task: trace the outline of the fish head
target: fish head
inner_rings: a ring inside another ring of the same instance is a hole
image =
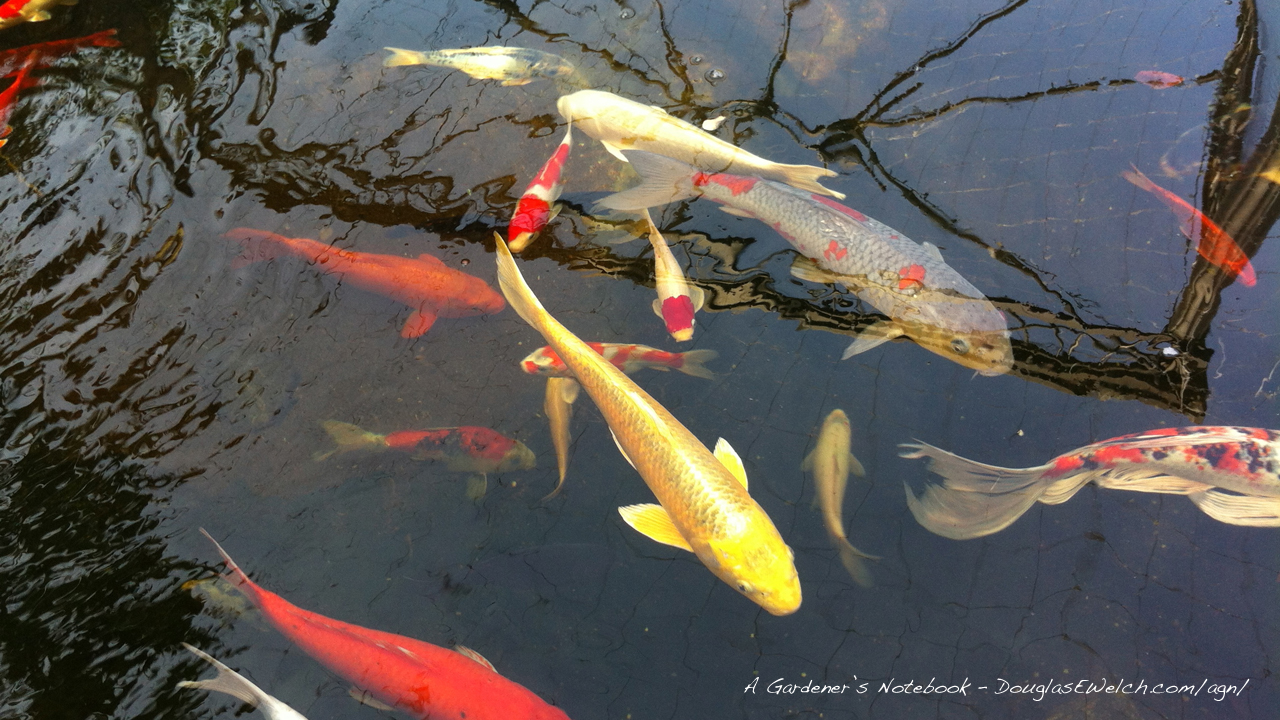
[[[1011,372],[1013,365],[1013,358],[1011,345],[1007,332],[986,332],[982,333],[952,333],[935,337],[933,343],[916,341],[928,350],[947,358],[958,364],[972,369],[985,376],[995,376]]]
[[[564,363],[549,346],[544,346],[526,356],[520,363],[522,370],[528,374],[552,375],[564,368]]]
[[[536,466],[536,457],[532,450],[519,441],[514,441],[514,445],[508,450],[497,466],[495,472],[532,469]]]
[[[475,278],[468,302],[471,308],[479,314],[495,314],[504,309],[506,304],[503,296],[492,288],[485,281]]]
[[[794,563],[794,553],[782,539],[765,515],[764,519],[775,538],[761,538],[762,532],[735,533],[735,537],[709,540],[706,555],[698,553],[708,567],[722,580],[772,615],[781,616],[792,614],[800,607],[802,599],[801,587]]]

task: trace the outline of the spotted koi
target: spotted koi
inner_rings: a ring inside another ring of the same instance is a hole
[[[1216,520],[1234,525],[1280,527],[1280,431],[1232,426],[1196,426],[1157,429],[1098,442],[1056,457],[1043,465],[1024,469],[1006,468],[974,462],[924,443],[903,444],[902,458],[929,458],[929,470],[945,478],[942,485],[929,485],[919,498],[906,486],[907,501],[912,513],[924,528],[948,538],[967,539],[992,534],[1009,526],[1037,501],[1046,504],[1064,503],[1090,481],[1103,488],[1167,494],[1186,495],[1197,507]]]
[[[693,350],[681,353],[673,353],[638,344],[587,343],[588,346],[620,370],[629,375],[646,368],[665,371],[674,369],[691,376],[710,379],[716,377],[704,364],[718,357],[716,351],[709,349]],[[522,370],[529,374],[563,377],[573,377],[571,371],[551,346],[543,346],[526,357],[521,363]]]
[[[316,460],[323,460],[335,454],[357,450],[394,450],[411,454],[412,459],[444,461],[451,472],[491,473],[534,468],[536,461],[534,453],[520,441],[508,438],[489,428],[470,426],[416,430],[402,430],[383,435],[366,431],[353,424],[328,419],[322,426],[337,446],[333,450],[314,455]]]

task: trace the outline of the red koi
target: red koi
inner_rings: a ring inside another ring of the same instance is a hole
[[[920,524],[934,533],[954,539],[975,538],[1003,530],[1037,502],[1055,505],[1066,501],[1090,481],[1104,488],[1187,496],[1199,509],[1220,522],[1248,526],[1280,527],[1280,431],[1231,426],[1196,426],[1179,428],[1162,428],[1094,443],[1054,458],[1044,465],[1028,468],[1006,468],[974,462],[924,443],[903,444],[902,458],[930,458],[930,470],[946,479],[943,485],[930,485],[919,498],[907,487],[908,505]]]
[[[1245,286],[1252,287],[1256,284],[1256,275],[1249,259],[1230,236],[1199,210],[1177,195],[1157,185],[1134,167],[1132,171],[1121,171],[1121,176],[1136,186],[1153,194],[1171,210],[1180,221],[1182,233],[1197,243],[1197,251],[1204,259],[1222,270],[1231,277],[1238,277]]]
[[[0,51],[0,76],[8,77],[20,68],[24,62],[34,61],[34,68],[46,67],[56,58],[87,47],[118,47],[122,44],[115,38],[116,29],[110,29],[79,38],[44,42],[13,49]]]
[[[445,461],[450,471],[459,472],[493,473],[532,468],[537,463],[534,453],[521,442],[507,437],[489,428],[474,426],[397,431],[384,435],[366,431],[355,425],[334,420],[327,420],[322,425],[335,444],[335,449],[314,455],[315,459],[322,460],[334,454],[364,449],[379,450],[388,449],[411,453],[413,459]]]
[[[529,185],[519,200],[508,230],[508,247],[513,252],[521,252],[558,212],[558,205],[554,210],[552,206],[562,193],[561,175],[570,152],[572,124],[570,122],[563,139],[555,151]]]
[[[704,364],[717,357],[716,351],[708,349],[693,350],[682,353],[672,353],[637,344],[587,343],[589,347],[626,374],[632,374],[641,369],[650,368],[664,371],[674,369],[692,376],[710,379],[716,377]],[[525,373],[560,377],[574,377],[567,366],[551,346],[543,346],[521,361],[521,366]]]
[[[414,309],[400,332],[402,337],[417,337],[428,331],[438,317],[448,318],[497,313],[505,307],[505,300],[480,278],[447,267],[439,258],[424,253],[413,259],[396,256],[347,251],[310,239],[285,237],[271,232],[238,227],[224,236],[241,244],[245,251],[230,264],[234,268],[287,255],[302,257],[316,264],[322,272],[338,275],[357,287],[389,297]]]
[[[18,95],[22,90],[39,84],[39,80],[28,76],[34,65],[33,59],[29,59],[18,71],[13,83],[0,94],[0,148],[8,143],[7,136],[13,131],[8,122],[15,109]]]
[[[491,664],[476,652],[460,645],[456,652],[422,641],[339,621],[298,607],[255,584],[205,530],[200,531],[213,542],[228,569],[226,577],[253,601],[271,625],[318,662],[378,700],[425,720],[503,720],[523,717],[532,720],[569,720],[567,715],[523,686],[498,674]]]
[[[1137,72],[1134,77],[1135,81],[1145,84],[1158,89],[1162,89],[1175,86],[1184,82],[1184,78],[1167,72],[1146,70]]]

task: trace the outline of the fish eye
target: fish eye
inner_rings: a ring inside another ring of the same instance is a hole
[[[956,338],[951,341],[951,347],[954,352],[962,355],[968,353],[970,348],[969,343],[960,338]]]

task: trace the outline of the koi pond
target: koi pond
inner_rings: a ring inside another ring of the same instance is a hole
[[[76,5],[14,0],[0,8],[0,117],[9,127],[0,161],[0,718],[172,718],[259,717],[230,695],[176,685],[215,676],[183,643],[207,652],[307,718],[522,717],[485,684],[497,674],[575,720],[766,718],[1271,718],[1280,703],[1280,463],[1272,430],[1280,430],[1280,263],[1271,240],[1280,209],[1280,9],[1270,2],[1149,0],[376,0],[82,0]],[[547,343],[498,285],[498,255],[536,175],[558,210],[513,261],[548,313],[584,342],[617,344],[610,357],[694,436],[721,476],[735,478],[734,450],[750,484],[726,486],[753,509],[747,552],[775,526],[799,578],[799,609],[768,604],[781,593],[708,546],[724,503],[677,509],[655,468],[694,451],[664,430],[655,446],[618,418],[659,415],[601,399],[623,375],[548,381],[558,358],[527,359]],[[362,652],[414,652],[309,620],[291,631],[220,574],[227,569],[205,529],[262,589],[324,618],[431,643],[466,661],[460,679],[423,676],[421,706],[387,699],[392,677],[337,668]],[[634,126],[592,127],[579,112],[562,163],[549,162],[568,130],[560,97],[583,91],[677,129],[666,150]],[[649,207],[657,240],[637,218],[599,205],[663,162],[687,196]],[[789,221],[863,228],[869,244],[806,253]],[[690,340],[677,343],[653,308],[658,295],[701,301]],[[966,302],[1005,322],[979,360],[971,328],[942,325]],[[807,205],[787,219],[734,205],[767,188]],[[890,240],[911,257],[862,274],[832,263],[871,257]],[[821,168],[806,187],[773,163]],[[679,272],[658,278],[654,251],[665,246]],[[568,439],[562,488],[555,443]],[[945,268],[963,284],[933,285]]]

